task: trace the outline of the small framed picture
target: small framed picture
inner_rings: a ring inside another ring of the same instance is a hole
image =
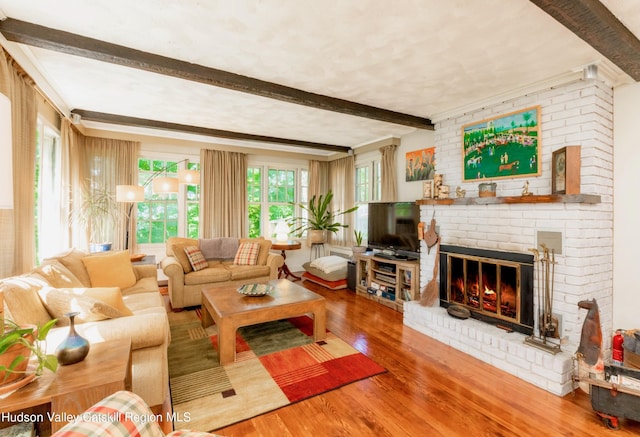
[[[580,194],[580,169],[581,163],[580,146],[567,146],[552,152],[552,194]]]
[[[434,180],[425,180],[427,181],[423,181],[423,198],[427,199],[435,197],[434,196]]]

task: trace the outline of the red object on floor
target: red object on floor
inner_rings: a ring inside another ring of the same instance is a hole
[[[303,280],[308,280],[314,283],[321,285],[330,289],[335,290],[347,288],[347,278],[335,281],[328,281],[318,277],[308,272],[304,272],[302,276]]]

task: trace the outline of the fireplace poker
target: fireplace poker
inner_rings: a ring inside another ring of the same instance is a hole
[[[540,262],[540,255],[538,249],[532,248],[528,250],[530,250],[534,255],[534,265],[537,264],[540,266],[538,270],[537,278],[538,288],[537,299],[538,303],[537,308],[537,317],[539,332],[540,336],[542,336],[542,327],[540,321],[541,296],[541,278],[540,273],[542,264]]]

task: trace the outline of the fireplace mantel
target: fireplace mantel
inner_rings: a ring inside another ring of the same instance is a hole
[[[582,203],[593,204],[600,203],[601,199],[601,195],[581,194],[570,195],[552,194],[546,195],[511,196],[501,197],[470,197],[442,199],[419,199],[415,201],[419,205],[477,205],[506,204],[565,203]]]

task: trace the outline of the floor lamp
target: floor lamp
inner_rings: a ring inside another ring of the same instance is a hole
[[[165,166],[164,168],[153,173],[149,179],[142,185],[116,185],[116,201],[121,202],[127,202],[131,204],[126,215],[126,236],[125,249],[129,249],[129,229],[133,207],[138,202],[145,201],[144,193],[147,186],[151,183],[154,194],[161,194],[178,193],[180,184],[197,185],[200,183],[200,173],[198,170],[178,169],[177,173],[178,177],[171,177],[167,176],[167,170],[169,166]],[[185,159],[171,164],[170,167],[174,167],[183,162],[189,161]]]

